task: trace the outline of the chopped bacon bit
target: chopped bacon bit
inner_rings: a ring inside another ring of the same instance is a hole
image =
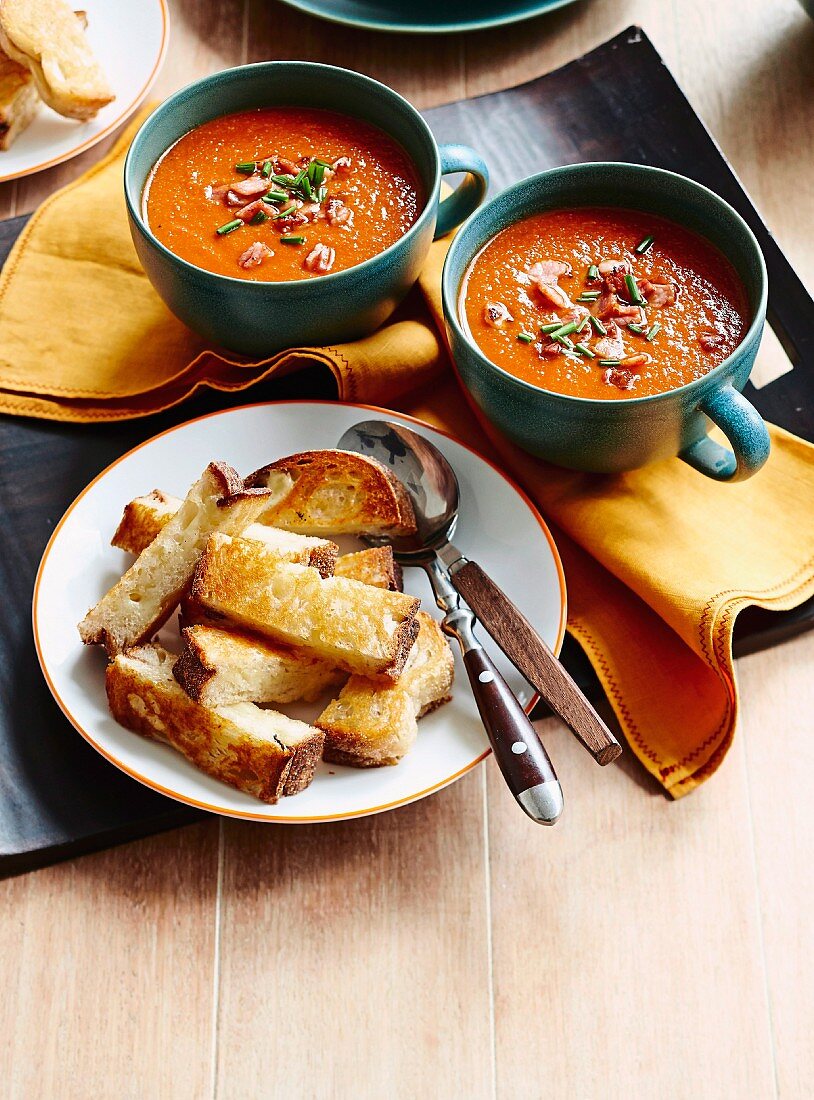
[[[626,259],[611,258],[611,259],[602,261],[598,266],[599,273],[604,278],[615,275],[623,275],[631,272],[631,267]]]
[[[249,221],[259,212],[264,211],[265,205],[261,199],[258,199],[236,211],[234,216],[245,222]]]
[[[347,172],[352,166],[352,162],[350,158],[346,156],[341,156],[332,163],[331,169],[333,173]]]
[[[283,217],[274,218],[271,224],[276,232],[285,233],[296,227],[308,223],[308,218],[298,209]]]
[[[334,197],[328,199],[326,206],[326,216],[327,220],[330,225],[347,225],[349,228],[353,223],[353,211],[339,198]]]
[[[600,320],[627,318],[627,321],[619,323],[626,323],[640,318],[642,314],[641,307],[620,301],[616,292],[611,289],[606,289],[598,300],[596,315]]]
[[[571,265],[563,261],[549,260],[534,263],[528,270],[528,273],[534,281],[542,278],[548,281],[556,281],[560,276],[567,275],[571,275],[572,271]]]
[[[303,267],[307,270],[317,273],[327,273],[333,265],[335,258],[335,250],[321,243],[317,243],[309,254],[303,261]]]
[[[627,368],[634,368],[644,366],[651,361],[651,356],[646,353],[636,353],[628,356],[621,359],[621,366]]]
[[[483,319],[486,324],[491,327],[500,328],[506,323],[514,320],[505,304],[501,302],[490,303],[486,304],[483,311]]]
[[[320,203],[316,202],[311,202],[305,203],[300,207],[299,213],[311,222],[318,220],[322,217],[322,211]]]
[[[640,279],[636,281],[640,292],[647,300],[650,306],[656,308],[663,308],[674,304],[676,300],[676,286],[671,282],[652,282],[646,279]]]
[[[606,384],[612,385],[621,390],[631,390],[638,379],[640,375],[630,370],[624,369],[617,367],[612,367],[607,369],[604,373],[603,379]]]
[[[549,280],[547,277],[542,277],[536,280],[535,285],[538,292],[544,300],[552,305],[557,309],[573,309],[574,305],[565,290],[559,286],[557,282]]]
[[[297,175],[299,171],[299,166],[291,160],[284,157],[276,156],[272,158],[275,169],[275,174]]]
[[[702,348],[706,351],[712,351],[724,342],[724,334],[716,331],[705,331],[698,336],[697,341]]]
[[[560,343],[552,341],[541,346],[540,349],[540,354],[548,358],[554,358],[558,356],[563,352],[563,348]]]
[[[237,263],[242,269],[246,270],[260,265],[265,259],[274,255],[273,251],[268,246],[261,242],[254,242],[238,259]]]
[[[621,359],[625,353],[624,342],[620,328],[614,321],[610,321],[607,326],[607,336],[602,337],[594,346],[594,350],[599,357],[607,359]]]
[[[269,189],[269,184],[267,180],[257,174],[244,180],[231,184],[229,193],[240,196],[244,199],[254,197],[262,194]]]

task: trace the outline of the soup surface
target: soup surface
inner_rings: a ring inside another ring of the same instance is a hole
[[[748,306],[744,288],[727,258],[706,239],[668,220],[644,213],[610,208],[578,208],[541,213],[515,223],[494,237],[473,261],[461,287],[461,312],[475,342],[491,361],[522,380],[551,391],[584,398],[626,398],[650,395],[674,389],[702,376],[725,359],[743,339],[748,326]]]
[[[309,278],[346,269],[376,255],[398,240],[415,222],[426,201],[417,172],[403,148],[384,132],[361,120],[326,110],[295,107],[274,107],[231,114],[203,124],[179,139],[157,162],[146,184],[143,199],[144,217],[156,238],[175,254],[201,268],[224,275],[254,280],[279,281]]]

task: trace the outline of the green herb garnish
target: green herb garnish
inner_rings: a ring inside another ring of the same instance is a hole
[[[579,326],[577,322],[573,321],[559,327],[551,332],[551,338],[554,340],[564,337],[576,331]]]
[[[328,192],[327,187],[323,185],[319,188],[318,195],[318,201],[321,203],[325,202]]]
[[[556,321],[549,323],[540,326],[540,331],[547,334],[551,334],[561,327],[561,321]]]
[[[302,235],[284,235],[279,238],[281,243],[296,245],[302,245],[305,241],[305,237]]]
[[[286,201],[290,198],[287,192],[276,190],[271,190],[263,196],[263,201],[269,203],[274,203]]]
[[[600,277],[599,267],[595,264],[591,264],[588,269],[587,278],[588,281],[597,281]]]
[[[552,339],[568,350],[573,351],[574,345],[567,335],[562,334],[560,335],[553,335]]]
[[[242,162],[235,165],[234,167],[237,172],[244,174],[254,174],[256,167],[256,162]]]
[[[633,274],[626,274],[624,278],[632,304],[637,305],[644,305],[645,301],[640,292]]]
[[[295,213],[297,208],[295,204],[292,204],[279,210],[271,216],[276,220],[282,218],[290,214]]]
[[[616,366],[620,365],[621,361],[620,359],[599,359],[599,366]]]
[[[243,223],[241,219],[234,219],[217,228],[216,232],[219,235],[226,235],[241,227]]]
[[[272,169],[272,164],[271,160],[266,160],[263,164],[261,170],[261,175],[263,178],[267,178],[270,176]]]
[[[654,242],[654,235],[646,235],[643,239],[635,248],[635,252],[640,255],[644,255],[650,248]]]
[[[581,354],[590,358],[595,358],[595,353],[583,343],[580,342],[575,345],[575,350]]]
[[[250,220],[249,224],[254,225],[259,225],[268,220],[268,215],[261,210],[258,210],[255,214]]]
[[[592,302],[597,300],[600,296],[600,291],[586,291],[581,294],[577,300],[579,302]]]
[[[607,330],[601,320],[593,315],[589,315],[588,320],[596,333],[603,336],[607,336]]]
[[[661,326],[660,322],[655,322],[648,331],[646,335],[646,341],[651,342],[660,330],[662,326]]]
[[[525,344],[529,344],[533,342],[534,336],[527,333],[523,332],[517,335],[517,340]]]

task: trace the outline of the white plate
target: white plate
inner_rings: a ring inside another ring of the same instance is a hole
[[[35,118],[8,150],[0,150],[0,182],[28,175],[63,162],[86,150],[114,131],[138,108],[155,80],[166,52],[169,30],[169,18],[166,0],[80,0],[75,6],[88,13],[87,36],[117,98],[88,122],[63,118],[42,103]]]
[[[186,803],[229,816],[279,822],[309,822],[364,816],[410,802],[443,787],[475,766],[489,751],[460,657],[456,652],[456,682],[452,701],[420,721],[417,743],[399,766],[362,770],[321,763],[309,789],[270,807],[201,773],[170,747],[148,741],[116,724],[107,709],[104,685],[104,655],[99,649],[81,646],[76,624],[133,560],[109,544],[126,502],[157,487],[181,497],[211,459],[224,459],[244,474],[279,457],[305,449],[333,447],[347,427],[374,414],[415,426],[437,445],[454,467],[461,484],[461,508],[455,544],[486,569],[517,603],[555,653],[561,647],[566,615],[565,584],[559,557],[547,527],[526,496],[498,470],[466,446],[420,422],[368,406],[323,402],[281,402],[242,407],[195,419],[151,439],[114,462],[81,493],[58,524],[44,553],[34,590],[33,619],[35,641],[43,673],[59,705],[78,731],[106,758],[149,787]],[[488,647],[514,690],[529,708],[534,700],[527,684],[491,642]],[[437,613],[424,572],[407,568],[404,589],[421,597],[424,609]],[[294,716],[313,720],[325,703],[285,709]],[[177,629],[172,621],[160,635],[169,648],[178,649]]]

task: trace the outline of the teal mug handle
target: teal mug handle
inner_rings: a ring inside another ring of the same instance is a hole
[[[463,172],[468,174],[452,194],[443,199],[438,206],[435,239],[444,236],[459,225],[476,210],[485,196],[489,181],[489,173],[486,163],[480,155],[468,146],[457,144],[447,144],[439,146],[441,175]]]
[[[729,450],[705,436],[679,453],[679,457],[697,470],[718,481],[732,482],[745,480],[759,471],[768,459],[770,450],[770,438],[764,421],[749,401],[731,385],[727,384],[720,390],[702,400],[698,408],[718,427],[723,431],[732,446]]]

